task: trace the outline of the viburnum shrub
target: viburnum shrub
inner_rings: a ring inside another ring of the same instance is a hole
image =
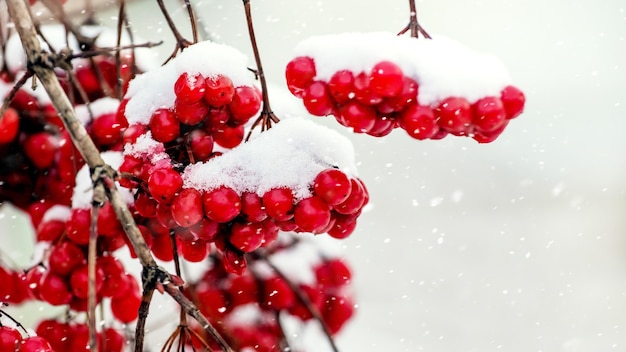
[[[160,66],[142,53],[158,43],[145,43],[125,33],[90,24],[75,25],[55,5],[52,12],[63,25],[40,25],[41,41],[37,36],[23,1],[5,1],[17,32],[4,41],[0,93],[4,103],[0,112],[0,201],[13,203],[31,217],[36,248],[30,267],[17,268],[0,259],[0,303],[15,304],[36,301],[63,308],[65,314],[44,317],[31,329],[25,329],[2,308],[0,312],[0,351],[22,352],[73,351],[142,351],[148,311],[155,290],[172,297],[178,303],[170,313],[178,316],[167,339],[152,338],[165,350],[276,351],[288,350],[291,337],[324,333],[333,351],[338,350],[333,338],[356,312],[351,284],[352,270],[337,249],[341,240],[353,234],[370,198],[365,181],[358,176],[352,143],[343,135],[304,116],[276,116],[272,110],[252,24],[249,0],[243,2],[257,67],[250,69],[246,56],[228,45],[198,40],[197,26],[191,15],[194,40],[184,39],[164,8],[160,8],[177,40],[175,52]],[[469,136],[481,143],[493,142],[524,109],[525,96],[513,83],[502,62],[444,37],[431,37],[417,24],[413,1],[408,36],[379,33],[351,33],[310,38],[299,44],[285,70],[287,87],[313,116],[331,116],[354,132],[383,138],[399,126],[415,139],[440,139],[448,135]],[[125,13],[121,7],[118,29],[124,27]]]

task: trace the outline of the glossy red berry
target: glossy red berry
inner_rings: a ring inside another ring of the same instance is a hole
[[[153,114],[150,120],[149,127],[152,133],[152,137],[157,141],[164,143],[172,141],[178,137],[180,133],[180,123],[174,112],[168,109],[158,109]]]
[[[33,165],[39,169],[45,169],[49,167],[53,164],[58,144],[56,137],[47,132],[38,132],[28,137],[23,144],[24,152],[29,159],[33,164]]]
[[[300,97],[304,90],[308,85],[316,76],[315,62],[311,57],[301,56],[293,59],[287,64],[285,74],[288,89],[296,96]]]
[[[236,217],[241,212],[241,200],[238,194],[230,188],[226,187],[220,187],[204,194],[202,198],[204,212],[207,218],[216,222],[223,223],[230,221]]]
[[[402,91],[403,85],[403,80],[404,76],[401,68],[393,62],[387,61],[382,61],[373,66],[370,76],[370,88],[373,93],[383,97],[390,97],[398,95]]]
[[[332,98],[338,103],[342,104],[350,100],[354,90],[354,75],[352,71],[346,70],[342,70],[336,72],[329,80],[327,84],[328,91]]]
[[[193,130],[188,136],[188,142],[194,162],[203,161],[209,160],[213,152],[214,145],[214,141],[213,136],[202,130]]]
[[[262,200],[268,215],[275,220],[280,221],[285,221],[290,219],[293,217],[294,201],[293,195],[290,189],[284,188],[276,188],[268,191],[262,196]]]
[[[38,336],[31,336],[24,339],[20,345],[19,352],[55,352],[50,345],[47,340],[42,337]]]
[[[278,310],[287,309],[294,305],[296,303],[296,299],[295,295],[285,280],[278,277],[271,277],[271,278],[264,280],[261,286],[262,291],[261,294],[262,299],[261,304],[264,309]]]
[[[148,180],[148,188],[152,197],[159,203],[170,203],[181,189],[183,185],[183,180],[179,173],[172,169],[164,167],[153,171]]]
[[[209,108],[203,100],[198,101],[190,103],[184,102],[180,100],[176,100],[174,104],[174,111],[175,115],[181,123],[188,125],[195,125],[200,123],[204,121],[208,114]]]
[[[70,279],[70,285],[72,292],[76,297],[86,299],[88,296],[89,279],[88,270],[88,266],[86,263],[75,268],[72,272]],[[101,268],[96,268],[95,281],[95,289],[97,294],[101,290],[103,285],[105,274]]]
[[[399,125],[412,137],[419,140],[428,139],[432,137],[439,131],[439,127],[436,121],[435,115],[432,109],[428,107],[415,104],[410,104],[399,116]]]
[[[225,125],[213,131],[213,137],[215,142],[222,147],[227,148],[233,148],[239,145],[243,141],[245,132],[243,125],[239,125],[235,127]]]
[[[19,117],[17,111],[11,108],[8,108],[0,119],[0,144],[6,144],[10,143],[16,139],[19,129]]]
[[[92,134],[91,134],[94,141],[98,146],[112,146],[120,142],[123,137],[123,133],[128,126],[127,120],[122,115],[121,117],[116,113],[101,114],[92,122],[91,126]]]
[[[506,120],[506,112],[502,101],[496,97],[485,97],[475,102],[473,106],[474,108],[473,115],[473,124],[477,131],[484,132],[489,132],[497,130]]]
[[[351,190],[350,194],[347,199],[343,202],[334,206],[335,211],[341,214],[353,214],[357,212],[361,209],[364,204],[365,200],[365,192],[362,184],[355,179],[351,179]]]
[[[62,276],[67,276],[78,266],[83,263],[86,259],[85,253],[76,245],[72,242],[68,241],[63,241],[51,249],[48,259],[48,264],[50,272]]]
[[[218,74],[216,75],[209,76],[205,78],[206,88],[204,99],[211,107],[221,107],[230,104],[235,94],[235,89],[232,80],[226,76]]]
[[[504,107],[506,111],[506,115],[507,119],[512,119],[518,116],[523,112],[525,101],[525,95],[521,90],[514,86],[509,85],[501,91],[501,99],[503,103]]]
[[[18,348],[22,340],[22,336],[16,329],[6,326],[0,326],[0,351],[8,351],[6,352],[14,351]]]
[[[326,84],[321,81],[315,81],[308,85],[308,87],[303,91],[302,97],[304,105],[308,112],[316,116],[326,116],[332,112],[333,106]]]
[[[62,305],[70,303],[73,297],[69,287],[65,279],[55,274],[48,272],[43,275],[39,283],[39,292],[42,300],[52,305]]]
[[[336,117],[347,127],[352,128],[355,133],[366,133],[374,127],[377,115],[375,110],[371,107],[367,106],[355,101],[351,101],[346,104],[339,107],[338,111],[339,115]]]
[[[249,222],[247,223],[235,223],[231,228],[231,233],[229,239],[230,243],[238,249],[244,252],[251,252],[260,247],[263,242],[264,236],[264,228],[261,222]]]
[[[192,188],[185,188],[173,200],[171,205],[172,219],[180,226],[185,227],[189,227],[199,222],[203,217],[203,211],[202,196],[200,192]]]
[[[184,103],[188,104],[197,102],[203,98],[206,89],[204,77],[199,73],[193,73],[184,72],[179,76],[174,85],[174,90],[177,100],[181,101]]]
[[[351,182],[347,175],[342,171],[338,169],[326,169],[319,173],[314,180],[313,185],[313,189],[315,194],[329,204],[334,205],[344,202],[348,197],[351,191]]]
[[[261,97],[256,88],[247,86],[236,87],[234,97],[229,105],[228,104],[231,114],[231,121],[236,124],[244,124],[253,116],[259,112],[261,105]]]
[[[302,231],[314,233],[321,233],[322,229],[326,228],[331,218],[331,207],[321,198],[317,196],[313,196],[300,200],[296,205],[294,211],[294,222]]]
[[[442,101],[435,110],[435,115],[437,118],[437,122],[440,127],[453,134],[458,135],[467,134],[470,129],[472,121],[472,112],[470,103],[465,98],[457,97],[449,97]]]
[[[91,228],[91,209],[72,209],[70,217],[67,223],[67,236],[73,243],[81,245],[85,245],[89,243],[89,240]]]

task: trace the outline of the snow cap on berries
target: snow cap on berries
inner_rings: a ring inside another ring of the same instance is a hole
[[[129,100],[125,111],[129,124],[148,124],[152,115],[157,109],[173,107],[176,97],[173,88],[176,81],[182,73],[199,73],[206,77],[214,76],[219,74],[227,76],[231,79],[235,87],[244,86],[254,86],[253,77],[247,68],[247,58],[239,51],[229,46],[206,41],[195,44],[189,47],[165,65],[140,75],[130,82],[129,88],[125,98]]]
[[[273,188],[290,188],[296,199],[303,199],[311,194],[309,188],[311,183],[319,172],[335,166],[349,175],[356,176],[353,146],[348,139],[335,131],[302,118],[291,118],[283,120],[270,129],[249,142],[241,145],[235,149],[206,163],[199,163],[188,166],[183,173],[184,187],[207,191],[223,186],[230,187],[238,193],[253,192],[261,195]]]
[[[437,36],[432,39],[417,39],[406,36],[398,36],[391,33],[376,32],[372,33],[347,33],[312,37],[301,42],[295,49],[296,56],[308,56],[315,60],[316,80],[328,81],[336,71],[349,70],[356,74],[363,72],[370,72],[374,65],[384,60],[391,61],[400,66],[405,75],[416,80],[419,85],[419,104],[434,106],[447,97],[464,97],[471,103],[487,96],[499,96],[502,89],[511,83],[510,75],[502,61],[492,55],[479,52],[471,49],[454,40],[445,37]]]
[[[82,209],[91,208],[93,199],[93,185],[88,165],[84,165],[78,172],[76,176],[76,185],[73,192],[72,201],[72,209]],[[123,160],[123,156],[121,152],[108,151],[101,153],[101,156],[104,161],[114,169],[118,169]],[[128,189],[119,187],[118,184],[118,190],[126,204],[131,204],[135,202],[133,196]]]
[[[75,111],[77,119],[84,125],[90,124],[92,118],[95,119],[102,115],[107,114],[116,113],[118,108],[120,104],[120,101],[116,99],[108,97],[105,97],[94,101],[89,104],[89,108],[87,105],[80,105],[75,107]]]

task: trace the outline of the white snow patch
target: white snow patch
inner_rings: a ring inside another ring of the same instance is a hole
[[[164,154],[165,150],[163,144],[157,141],[152,138],[152,133],[149,131],[138,137],[134,144],[127,143],[124,147],[124,155],[128,155],[140,159],[152,157],[158,154]]]
[[[105,97],[90,103],[89,107],[94,116],[92,117],[96,119],[100,116],[107,114],[116,113],[118,108],[120,104],[120,101],[116,99],[108,97]],[[84,126],[88,124],[93,120],[86,105],[79,105],[75,107],[75,112],[78,119]]]
[[[91,208],[92,204],[93,190],[93,185],[91,179],[90,171],[88,165],[84,165],[79,171],[76,176],[76,185],[73,192],[72,201],[72,208],[77,209],[84,209]],[[123,160],[123,156],[121,152],[109,151],[101,153],[103,160],[114,169],[118,169]],[[134,198],[129,189],[120,187],[116,182],[118,190],[126,204],[130,204],[134,203]]]
[[[69,207],[61,205],[55,205],[47,210],[42,219],[42,223],[55,220],[63,222],[67,221],[71,215],[71,210]]]
[[[316,64],[316,80],[328,81],[336,71],[349,70],[357,74],[361,72],[370,72],[374,65],[383,60],[392,61],[401,67],[405,75],[415,79],[419,85],[418,99],[420,104],[434,106],[447,97],[464,97],[472,103],[486,96],[499,96],[502,89],[511,83],[510,75],[502,61],[492,55],[473,50],[449,38],[437,36],[432,39],[417,39],[407,36],[398,36],[392,33],[376,32],[372,33],[347,33],[312,37],[301,42],[295,49],[296,56],[308,56],[313,58]]]
[[[251,303],[243,305],[237,307],[228,315],[226,325],[229,326],[245,326],[254,325],[256,321],[257,321],[263,318],[263,313],[260,309],[256,303]]]
[[[175,101],[174,84],[180,75],[185,72],[192,74],[199,73],[206,77],[210,77],[220,74],[228,76],[233,82],[235,87],[254,85],[253,75],[247,70],[247,59],[245,55],[230,46],[204,41],[189,47],[165,65],[138,76],[130,82],[129,88],[126,97],[130,99],[125,110],[129,124],[148,124],[153,113],[160,108],[169,108],[173,106]]]
[[[296,199],[302,199],[311,195],[309,187],[318,173],[327,168],[337,167],[349,175],[356,176],[356,169],[353,146],[347,138],[335,131],[302,118],[289,118],[275,125],[269,130],[259,135],[254,139],[237,147],[230,152],[206,162],[189,165],[183,173],[184,187],[207,191],[223,186],[230,187],[238,193],[255,192],[260,196],[272,188],[290,188]]]

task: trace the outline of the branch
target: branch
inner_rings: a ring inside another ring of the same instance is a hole
[[[28,65],[34,72],[42,84],[65,126],[75,146],[80,152],[91,171],[92,179],[102,183],[106,195],[114,209],[116,214],[144,269],[153,269],[158,268],[157,264],[143,238],[131,213],[125,203],[114,182],[117,176],[116,171],[110,166],[105,163],[96,147],[84,127],[79,121],[52,68],[44,64],[40,44],[30,15],[25,3],[21,0],[6,0],[11,17],[22,42],[23,47],[28,58]],[[225,352],[233,351],[209,322],[199,311],[178,289],[172,282],[167,282],[164,289],[181,305],[189,315],[196,319],[207,332],[212,336]]]

